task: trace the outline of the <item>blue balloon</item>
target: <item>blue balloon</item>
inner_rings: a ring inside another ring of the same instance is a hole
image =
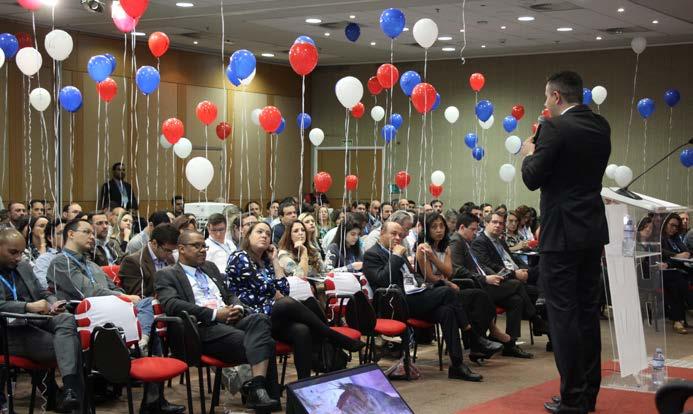
[[[484,149],[480,147],[475,147],[472,151],[472,156],[478,161],[482,159],[484,157],[485,153]]]
[[[493,105],[490,101],[486,100],[482,100],[477,103],[475,110],[476,115],[482,122],[486,122],[490,118],[493,113],[494,109]]]
[[[97,55],[90,58],[87,65],[88,74],[96,83],[101,82],[107,78],[111,74],[112,64],[110,60],[106,56],[102,55]]]
[[[393,125],[398,131],[400,127],[401,127],[403,122],[403,117],[399,114],[397,113],[393,113],[390,118],[389,120],[389,124]]]
[[[19,49],[19,44],[17,38],[13,34],[7,33],[2,33],[0,36],[0,49],[2,49],[7,59],[10,59],[14,57]]]
[[[233,71],[240,80],[248,78],[256,68],[256,59],[252,52],[246,49],[242,49],[234,52],[231,57],[230,63]]]
[[[102,56],[105,56],[111,63],[111,73],[109,74],[113,74],[113,73],[117,67],[117,61],[113,54],[107,53],[106,53]]]
[[[638,102],[637,107],[638,111],[642,117],[646,119],[650,117],[654,111],[655,107],[654,101],[650,98],[643,98]]]
[[[345,35],[347,39],[353,42],[356,42],[360,36],[360,27],[358,24],[354,23],[350,23],[346,26],[345,31]]]
[[[299,113],[297,117],[297,123],[300,129],[306,129],[310,127],[312,123],[312,119],[310,115],[306,113]]]
[[[285,120],[282,116],[281,122],[279,126],[274,132],[274,133],[278,135],[282,133],[284,130],[286,125]]]
[[[394,126],[390,124],[385,124],[387,125],[384,125],[381,131],[381,135],[384,140],[385,140],[386,144],[388,144],[393,140],[396,135],[397,130]]]
[[[228,64],[226,71],[226,75],[230,82],[235,86],[240,86],[241,82],[241,81],[238,77],[234,72],[232,68],[231,63]]]
[[[689,149],[683,149],[681,153],[680,154],[680,160],[684,167],[689,168],[693,165],[693,150]]]
[[[477,135],[474,133],[467,133],[464,139],[465,143],[465,145],[471,149],[473,149],[477,146],[478,139]]]
[[[503,120],[503,126],[506,132],[510,133],[511,132],[516,129],[517,125],[517,121],[515,117],[514,117],[510,115],[506,116]]]
[[[82,106],[82,95],[80,91],[76,87],[72,86],[65,86],[60,90],[58,99],[61,107],[69,112],[73,113],[79,110]]]
[[[158,87],[160,83],[160,75],[158,71],[153,67],[149,66],[142,66],[136,73],[136,83],[139,89],[144,95],[148,95],[155,91]]]
[[[676,89],[670,89],[665,91],[664,95],[664,99],[666,103],[669,107],[674,107],[680,100],[680,94],[678,90]]]
[[[295,41],[294,44],[299,43],[308,43],[314,45],[312,46],[316,46],[316,45],[313,39],[308,36],[302,35],[295,39]]]
[[[431,109],[432,111],[437,109],[439,106],[441,102],[441,96],[437,91],[436,96],[436,97],[433,105]]]
[[[415,71],[406,71],[400,78],[399,83],[402,90],[406,96],[411,96],[413,90],[415,86],[419,84],[422,80],[419,74]]]
[[[587,88],[583,88],[583,94],[582,101],[583,105],[589,105],[591,102],[592,104],[592,94],[591,90]]]
[[[390,8],[383,11],[380,17],[380,26],[382,31],[389,37],[393,39],[397,37],[403,31],[406,22],[404,14],[400,9]]]

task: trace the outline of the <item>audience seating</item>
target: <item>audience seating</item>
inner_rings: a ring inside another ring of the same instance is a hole
[[[101,268],[104,272],[113,282],[116,286],[121,287],[122,287],[122,283],[120,278],[119,275],[120,265],[112,265],[108,266],[102,266]]]

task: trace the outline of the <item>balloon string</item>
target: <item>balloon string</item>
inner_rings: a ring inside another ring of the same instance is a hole
[[[359,159],[358,155],[359,147],[359,143],[358,130],[359,122],[357,118],[355,121],[355,154],[354,158],[355,162],[355,174],[360,180],[359,169]],[[357,185],[356,192],[356,199],[358,200],[360,199],[359,194],[359,188]],[[371,197],[371,201],[373,200]]]
[[[271,195],[270,202],[272,202],[275,200],[274,185],[274,141],[272,135],[270,135],[270,181],[269,179],[270,191]]]
[[[463,65],[465,64],[464,51],[465,50],[467,45],[466,34],[466,21],[465,12],[466,4],[466,0],[462,0],[462,27],[463,39],[463,43],[460,50],[460,58]]]
[[[304,175],[304,151],[305,153],[304,130],[305,132],[304,126],[303,115],[305,111],[305,75],[302,76],[301,93],[301,115],[300,136],[301,147],[300,158],[300,176],[298,192],[299,208],[299,215],[302,211],[302,207],[303,203],[299,201],[303,200],[302,194]]]
[[[156,144],[155,146],[156,160],[155,167],[156,165],[155,178],[155,189],[154,193],[158,200],[160,196],[159,191],[159,183],[160,179],[159,170],[159,163],[161,148],[159,141],[160,133],[159,135],[160,115],[160,88],[157,88],[156,93],[156,105],[157,113],[156,117],[155,140]],[[160,66],[160,58],[157,58],[157,71],[161,77]],[[164,169],[165,167],[165,158],[164,160]]]
[[[74,137],[73,130],[74,116],[74,112],[71,112],[70,115],[69,125],[70,147],[69,154],[70,152],[70,164],[71,172],[69,192],[69,204],[72,204],[73,200],[73,187],[75,174],[74,173]]]
[[[110,157],[110,138],[109,111],[108,113],[109,103],[105,101],[105,119],[104,123],[105,135],[105,158],[104,167],[101,171],[103,172],[103,182],[107,182],[108,178],[108,172]],[[97,198],[98,196],[98,186],[97,189]],[[109,208],[107,206],[103,208]],[[97,207],[98,210],[98,204]]]
[[[239,199],[239,210],[243,213],[243,206],[244,184],[244,156],[243,156],[245,152],[244,147],[244,139],[243,130],[241,130],[240,139],[240,167],[239,174],[240,172],[239,179],[240,186]],[[241,127],[245,128],[244,120],[243,117],[245,111],[241,110]]]
[[[221,37],[221,45],[220,49],[221,61],[221,82],[223,86],[224,93],[223,106],[223,119],[225,123],[227,119],[227,87],[225,77],[225,18],[223,0],[220,0]],[[227,144],[225,140],[223,140],[223,169],[224,173],[222,177],[222,196],[224,196],[227,201],[229,198],[230,184],[230,179],[228,170],[227,149]]]
[[[249,164],[249,155],[248,126],[248,111],[246,106],[246,102],[245,85],[244,87],[243,116],[243,134],[245,142],[245,149],[246,147],[245,156],[245,160],[246,176],[248,177],[246,181],[248,196],[248,201],[251,201],[250,179]]]
[[[4,124],[3,133],[2,156],[2,165],[0,173],[0,184],[5,188],[9,188],[4,186],[5,180],[5,171],[8,164],[5,160],[6,158],[7,147],[8,115],[8,75],[8,65],[4,65],[4,86],[5,84],[4,93],[3,105],[4,109]]]
[[[349,114],[350,112],[348,108],[345,108],[345,119],[344,124],[345,130],[344,161],[344,169],[345,185],[346,183],[346,177],[348,174],[348,164],[349,164],[348,160],[349,142],[348,138],[349,130]],[[343,189],[342,203],[343,209],[346,205],[346,199],[347,195],[346,184]]]
[[[377,128],[378,122],[374,120],[373,139],[373,167],[371,191],[371,198],[376,197],[376,182],[377,160]]]
[[[123,164],[126,150],[126,116],[125,118],[126,111],[127,101],[129,97],[127,90],[127,77],[126,73],[127,51],[127,33],[124,33],[123,63],[123,96],[124,101],[122,106],[121,123],[121,134],[122,138],[121,155],[120,163]],[[110,200],[110,197],[106,198]],[[105,206],[108,208],[111,206]]]
[[[135,184],[136,190],[131,187],[130,196],[129,200],[134,200],[133,194],[140,194],[139,177],[137,166],[138,146],[139,138],[138,113],[137,115],[138,94],[136,89],[133,85],[131,91],[133,98],[131,102],[131,116],[134,121],[134,129],[130,130],[131,148],[133,140],[135,148],[134,154],[130,154],[132,159],[131,163],[133,171],[135,174]],[[131,43],[132,51],[131,58],[132,60],[131,73],[134,79],[137,67],[136,54],[136,38],[133,31],[131,38]],[[137,215],[139,220],[139,212]]]
[[[263,183],[262,176],[263,168],[259,167],[263,165],[261,161],[261,153],[259,145],[260,145],[260,135],[259,128],[257,128],[257,135],[256,142],[258,142],[258,148],[257,155],[258,163],[257,161],[258,182],[260,193],[260,209],[264,208],[264,204]]]
[[[48,181],[48,194],[52,196],[52,201],[53,199],[52,205],[55,206],[56,201],[55,192],[52,190],[53,188],[51,177],[48,165],[46,165],[46,169],[47,173],[46,173]],[[44,125],[46,142],[45,153],[46,151],[46,160],[50,159],[49,158],[48,151],[49,146],[48,143],[48,134],[45,121],[45,118],[43,112],[41,112],[41,118],[43,118],[42,124]],[[48,199],[48,197],[45,198]]]
[[[647,156],[647,127],[648,121],[646,117],[644,120],[644,130],[643,134],[644,138],[643,151],[643,172],[646,168]],[[642,189],[643,187],[643,193],[647,192],[646,191],[646,183],[647,177],[643,177],[643,184]]]
[[[205,158],[209,159],[208,158],[208,127],[206,124],[204,129],[205,133]]]
[[[668,141],[667,152],[671,151],[672,133],[672,125],[673,111],[673,107],[669,107],[669,122],[668,137]],[[667,165],[666,188],[666,199],[669,200],[669,191],[670,169],[670,157],[667,157]]]
[[[408,175],[409,170],[410,154],[410,137],[411,127],[412,109],[411,98],[408,101],[408,123],[407,128],[406,151],[406,158],[405,171]],[[405,199],[408,193],[408,185],[404,190]]]
[[[149,158],[149,150],[150,140],[149,136],[150,126],[150,96],[148,93],[146,96],[146,121],[145,138],[146,146],[145,150],[146,154],[146,173],[145,177],[146,183],[147,203],[146,216],[148,219],[151,206],[149,170],[150,170]]]
[[[630,138],[631,126],[633,117],[637,79],[639,62],[639,54],[636,54],[636,61],[634,71],[633,86],[632,91],[632,95],[630,107],[630,112],[627,130],[626,148],[625,155],[624,164],[628,165],[628,161]]]
[[[453,151],[453,127],[451,124],[450,129],[450,136],[449,143],[450,141],[449,166],[449,171],[451,174],[453,170],[452,167],[452,161],[454,152]]]
[[[29,199],[33,198],[32,185],[33,180],[32,169],[32,143],[33,139],[32,134],[32,115],[30,103],[28,98],[31,90],[31,79],[29,77],[27,87],[27,95],[26,93],[28,127],[27,131],[28,151],[28,156],[27,160],[28,168],[28,194]]]
[[[42,168],[41,172],[43,177],[43,190],[42,194],[44,199],[47,200],[49,199],[48,195],[49,195],[50,188],[47,184],[47,179],[49,179],[48,157],[47,150],[48,143],[47,142],[47,129],[45,125],[45,118],[42,110],[39,114],[41,122],[40,136],[41,148]]]
[[[96,159],[96,174],[97,180],[95,180],[96,198],[97,202],[96,205],[96,209],[98,209],[98,205],[99,199],[98,200],[99,186],[98,177],[100,174],[101,169],[100,168],[100,140],[101,134],[100,136],[101,118],[101,100],[97,98],[97,129],[96,142],[97,146]],[[109,147],[105,147],[106,150]]]

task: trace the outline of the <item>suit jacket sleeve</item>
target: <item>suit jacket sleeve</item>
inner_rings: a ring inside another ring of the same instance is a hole
[[[143,270],[135,257],[128,255],[122,260],[119,274],[123,288],[128,294],[135,295],[142,295],[142,283],[143,276],[142,272]],[[148,255],[148,252],[144,253]]]
[[[471,247],[473,253],[481,265],[490,270],[492,274],[498,274],[504,267],[502,261],[494,260],[494,255],[497,255],[493,246],[485,237],[479,236],[472,242]],[[493,252],[489,249],[494,249]]]
[[[522,177],[525,184],[529,190],[533,191],[540,188],[547,182],[554,172],[555,166],[562,143],[560,138],[556,129],[551,121],[547,121],[541,126],[540,134],[537,138],[537,142],[534,154],[528,156],[523,160],[522,167]]]
[[[463,241],[456,238],[452,238],[450,244],[451,257],[453,266],[453,279],[472,279],[479,288],[483,287],[486,283],[486,277],[478,273],[472,271],[468,269],[467,264],[471,258],[469,256],[469,252]]]
[[[405,264],[406,259],[400,256],[392,254],[388,255],[378,251],[379,246],[375,246],[367,251],[364,256],[364,274],[373,288],[387,287],[392,283],[403,289],[403,276],[400,268]]]
[[[139,206],[138,205],[138,201],[137,196],[132,189],[132,188],[131,184],[127,184],[131,187],[130,188],[128,191],[128,195],[131,195],[130,205],[132,210],[137,210]]]
[[[176,271],[174,267],[168,267],[158,271],[155,275],[155,285],[158,298],[163,307],[166,314],[174,316],[180,316],[184,310],[186,311],[204,325],[208,325],[212,323],[213,311],[208,308],[199,306],[184,299],[182,289],[176,277]]]

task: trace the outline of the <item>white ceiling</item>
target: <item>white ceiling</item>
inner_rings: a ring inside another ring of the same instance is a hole
[[[191,8],[175,7],[176,0],[150,0],[149,9],[140,21],[138,30],[147,34],[158,30],[169,34],[174,48],[220,54],[222,34],[220,6],[223,1],[226,46],[226,54],[241,48],[251,49],[261,61],[288,64],[287,52],[296,37],[303,34],[313,37],[320,49],[320,65],[348,64],[389,60],[390,41],[379,29],[379,16],[383,9],[396,6],[404,11],[409,29],[419,18],[430,17],[438,24],[440,36],[453,36],[451,41],[438,41],[429,51],[429,59],[447,59],[459,57],[463,38],[462,0],[323,0],[188,0],[196,5]],[[649,45],[684,43],[693,43],[693,0],[467,0],[465,8],[466,42],[465,57],[542,53],[627,47],[634,36],[646,36]],[[89,13],[81,7],[78,0],[58,0],[55,12],[55,26],[64,29],[122,38],[110,20],[110,0],[103,14]],[[403,33],[394,43],[395,61],[423,60],[424,50],[415,44],[411,30]],[[20,7],[15,0],[0,0],[0,16],[14,20],[31,21],[31,15]],[[350,20],[361,24],[361,36],[356,43],[348,42],[343,29]],[[44,7],[36,16],[37,25],[50,26],[52,21],[50,7]],[[305,24],[306,17],[319,17],[324,22],[320,25]],[[541,11],[531,8],[543,4],[559,10]],[[532,22],[518,22],[517,16],[535,16]],[[275,58],[260,58],[262,52],[274,52]],[[572,32],[557,32],[556,27],[573,27]],[[605,32],[616,28],[625,28],[622,34]],[[442,52],[443,46],[454,47],[456,52]],[[626,8],[623,13],[616,12],[619,7]]]

